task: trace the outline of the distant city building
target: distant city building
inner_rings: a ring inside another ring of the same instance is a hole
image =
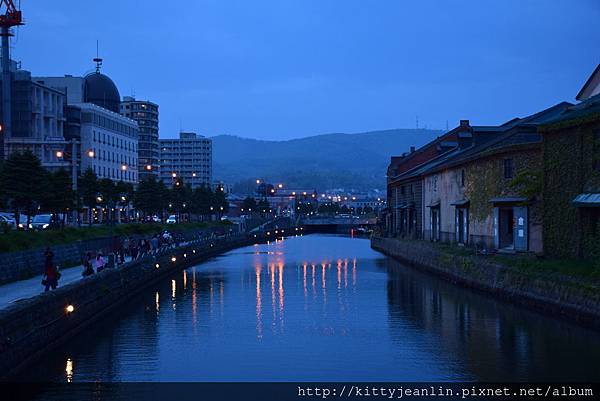
[[[40,159],[44,167],[50,170],[55,170],[61,168],[69,169],[70,163],[65,161],[64,154],[65,148],[70,147],[67,143],[64,136],[65,116],[64,111],[66,102],[65,93],[37,82],[31,78],[31,72],[18,68],[16,61],[11,61],[11,68],[13,76],[12,89],[12,128],[10,132],[6,132],[1,135],[5,143],[5,153],[7,157],[11,154],[17,152],[30,151]],[[0,102],[0,116],[2,111],[2,102]]]
[[[81,103],[70,106],[70,111],[75,114],[79,108],[81,114],[80,139],[83,152],[81,166],[82,171],[91,168],[99,178],[108,178],[113,180],[134,183],[138,183],[138,165],[137,161],[138,135],[138,127],[136,122],[111,111],[98,106],[92,103]]]
[[[215,191],[220,188],[222,188],[223,192],[225,192],[225,194],[230,195],[232,192],[232,188],[231,184],[223,182],[224,181],[213,181],[211,187],[212,190]]]
[[[126,117],[130,118],[136,121],[139,127],[138,144],[138,163],[139,179],[142,180],[148,177],[153,176],[157,177],[159,170],[159,114],[158,105],[149,101],[136,100],[133,96],[125,96],[120,106],[120,113]]]
[[[190,184],[193,189],[203,185],[210,186],[212,182],[212,140],[192,132],[181,132],[178,139],[163,139],[159,140],[160,152],[160,160],[159,164],[160,178],[167,186],[171,186],[176,179],[182,179],[185,185]]]
[[[99,178],[109,178],[115,181],[121,180],[131,183],[138,183],[138,126],[137,122],[120,114],[120,94],[114,82],[107,76],[100,73],[98,66],[96,71],[83,77],[77,77],[69,75],[62,77],[37,77],[33,79],[39,84],[54,88],[58,91],[66,94],[66,125],[64,131],[65,140],[78,143],[77,152],[79,173],[89,168],[93,169]]]

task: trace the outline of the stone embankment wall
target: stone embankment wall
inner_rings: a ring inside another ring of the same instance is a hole
[[[81,329],[95,321],[143,289],[164,277],[214,256],[232,249],[264,241],[263,235],[236,234],[231,236],[212,239],[195,240],[182,247],[161,249],[158,254],[145,257],[126,264],[119,268],[109,269],[60,288],[14,304],[0,311],[0,379],[9,377],[13,373],[23,368],[58,344],[69,339]]]
[[[431,272],[457,284],[491,293],[511,301],[531,306],[539,310],[572,320],[596,329],[600,329],[600,285],[572,277],[550,273],[543,275],[539,273],[530,273],[496,263],[485,256],[447,254],[433,244],[423,241],[406,241],[389,238],[373,237],[371,243],[372,248],[410,265]]]
[[[29,278],[38,275],[43,274],[44,262],[44,254],[45,248],[38,248],[38,249],[16,252],[4,253],[0,253],[0,285]],[[118,238],[114,237],[99,238],[81,241],[75,243],[52,246],[50,246],[55,255],[54,261],[60,268],[82,264],[82,258],[85,253],[89,251],[94,253],[101,249],[104,252],[108,252]],[[184,241],[195,237],[204,232],[210,232],[210,229],[198,229],[177,233]],[[136,240],[143,237],[148,239],[148,236],[133,235],[129,238]]]

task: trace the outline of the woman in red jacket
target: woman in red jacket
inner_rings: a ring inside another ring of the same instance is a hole
[[[58,284],[59,274],[57,269],[53,261],[54,254],[48,247],[45,253],[45,269],[44,273],[45,277],[44,281],[45,287],[45,292],[49,291],[49,288],[56,289]]]

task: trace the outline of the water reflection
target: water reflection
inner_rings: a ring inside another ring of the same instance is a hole
[[[69,357],[66,362],[66,366],[65,370],[66,374],[66,381],[70,383],[73,379],[73,362]]]
[[[371,250],[367,240],[331,236],[305,236],[241,249],[176,274],[143,294],[98,326],[50,356],[29,377],[59,380],[67,380],[176,381],[199,380],[375,380],[406,381],[465,380],[506,381],[599,380],[600,340],[595,333],[499,302],[406,267]],[[77,360],[77,376],[73,375],[73,360]]]

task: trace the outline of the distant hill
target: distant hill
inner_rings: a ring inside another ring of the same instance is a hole
[[[442,131],[419,129],[395,129],[354,134],[335,133],[283,141],[268,141],[244,138],[228,135],[213,136],[214,178],[234,184],[251,186],[257,177],[274,182],[283,182],[289,187],[314,187],[318,189],[339,188],[362,190],[364,189],[385,188],[385,175],[390,156],[400,154],[409,150],[411,146],[420,146],[440,135]]]

